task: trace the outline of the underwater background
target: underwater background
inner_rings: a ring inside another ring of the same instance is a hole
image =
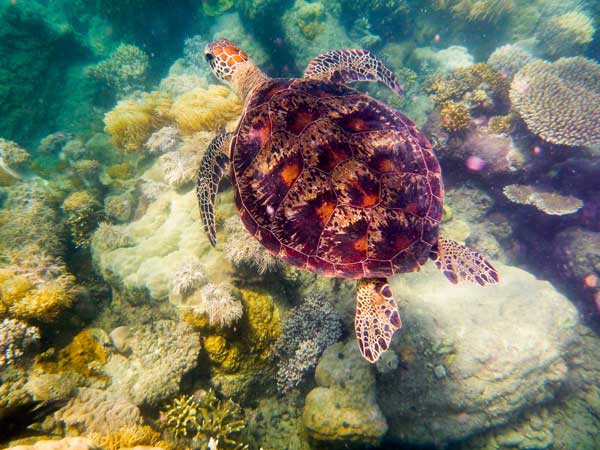
[[[0,0],[0,447],[27,449],[404,449],[600,449],[600,127],[600,2],[592,0]],[[231,181],[222,181],[216,205],[218,245],[213,249],[202,228],[195,192],[196,173],[207,146],[221,130],[233,131],[244,107],[240,99],[213,76],[204,59],[204,45],[219,38],[229,39],[247,53],[265,73],[275,77],[301,77],[309,60],[331,49],[364,48],[382,57],[406,88],[402,99],[382,84],[360,82],[357,87],[409,116],[424,131],[441,163],[446,191],[441,232],[486,254],[502,274],[499,286],[451,285],[430,261],[421,271],[390,278],[403,322],[388,351],[372,366],[360,356],[353,331],[355,281],[318,276],[281,263],[247,233],[236,210]]]

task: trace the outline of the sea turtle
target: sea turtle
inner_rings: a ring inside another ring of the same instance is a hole
[[[244,100],[244,108],[236,131],[219,134],[209,146],[201,162],[197,182],[197,191],[203,225],[212,245],[216,244],[214,204],[219,182],[226,170],[230,171],[237,209],[246,228],[268,251],[290,264],[325,276],[357,279],[355,330],[361,354],[373,363],[389,346],[394,331],[401,327],[401,320],[387,277],[399,273],[417,271],[430,257],[453,283],[466,280],[482,285],[498,283],[498,272],[479,253],[438,234],[444,191],[439,164],[427,139],[407,117],[383,103],[349,87],[345,83],[356,81],[381,81],[401,96],[402,89],[395,76],[376,56],[365,50],[336,50],[320,55],[309,64],[303,78],[270,78],[255,65],[248,55],[225,39],[206,45],[205,57],[217,78],[230,86]]]

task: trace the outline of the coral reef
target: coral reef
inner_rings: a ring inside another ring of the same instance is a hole
[[[63,202],[62,208],[67,217],[67,222],[70,228],[71,235],[73,242],[76,247],[88,247],[90,243],[91,234],[98,224],[102,217],[102,206],[94,196],[88,191],[78,191],[70,194]]]
[[[21,321],[14,319],[5,318],[0,324],[0,370],[6,366],[16,364],[20,358],[28,352],[34,349],[40,338],[39,328],[31,326]]]
[[[139,152],[153,131],[161,128],[170,122],[170,109],[173,101],[168,94],[156,91],[149,93],[144,93],[138,97],[122,100],[109,112],[104,116],[105,130],[111,137],[114,146],[126,152]]]
[[[0,154],[2,165],[8,167],[9,169],[16,170],[24,169],[27,165],[31,158],[29,153],[15,142],[0,138]]]
[[[242,304],[231,294],[231,288],[224,284],[216,285],[212,283],[208,283],[198,292],[202,300],[195,308],[196,314],[207,314],[210,326],[227,327],[234,325],[242,316],[243,312]]]
[[[514,3],[513,0],[459,0],[450,2],[445,0],[436,0],[432,3],[439,9],[449,9],[455,17],[469,21],[478,22],[488,22],[492,23],[497,22],[513,10]]]
[[[166,126],[155,132],[148,138],[144,145],[150,154],[161,154],[176,150],[177,147],[180,142],[179,131],[176,127],[170,126]]]
[[[181,132],[185,134],[189,134],[200,131],[216,131],[222,129],[229,121],[237,119],[241,113],[241,102],[233,92],[225,86],[215,85],[210,85],[208,89],[198,88],[190,92],[183,94],[174,101],[169,113],[173,118]]]
[[[467,129],[469,122],[471,118],[469,110],[465,104],[461,102],[446,101],[440,105],[440,112],[441,124],[444,129],[450,132],[462,131]]]
[[[320,359],[314,376],[318,386],[309,392],[305,402],[303,414],[303,423],[308,434],[315,439],[334,443],[350,442],[356,445],[377,445],[389,428],[376,400],[374,368],[361,358],[353,337],[344,343],[338,343],[328,348]]]
[[[552,268],[558,279],[568,282],[572,287],[581,291],[586,288],[598,286],[586,286],[585,281],[586,277],[591,275],[600,279],[600,233],[595,232],[578,227],[570,227],[557,234],[552,243],[552,260],[548,261],[553,267]]]
[[[224,224],[226,239],[223,245],[223,252],[226,258],[239,268],[246,266],[254,267],[261,274],[275,270],[280,266],[279,260],[268,252],[256,239],[250,237],[248,232],[240,220],[239,216],[235,215],[227,219]]]
[[[490,66],[496,71],[503,75],[506,79],[511,80],[514,76],[521,68],[535,60],[535,58],[528,52],[520,46],[512,44],[507,44],[496,49],[488,58],[487,63]]]
[[[547,214],[552,215],[566,215],[575,213],[583,206],[583,202],[578,198],[568,195],[561,195],[555,192],[546,191],[534,186],[513,184],[503,187],[503,193],[508,199],[517,204],[530,205]]]
[[[505,78],[488,64],[481,63],[465,68],[460,68],[448,73],[436,74],[429,79],[426,87],[426,91],[433,95],[433,100],[438,104],[442,104],[447,101],[463,101],[469,104],[469,96],[474,92],[482,91],[493,102],[500,106],[507,99],[508,93],[508,85]]]
[[[85,435],[89,433],[97,433],[104,435],[116,430],[141,424],[142,420],[139,409],[125,399],[103,390],[91,388],[80,388],[76,396],[70,400],[67,404],[54,414],[56,420],[64,424],[67,432],[80,435]]]
[[[190,256],[180,262],[174,274],[172,282],[171,292],[176,295],[183,295],[191,292],[200,286],[206,283],[207,279],[204,267],[197,258],[193,256]]]
[[[167,442],[161,440],[160,434],[147,425],[134,424],[123,427],[109,433],[102,434],[97,432],[88,433],[89,438],[96,443],[101,446],[103,450],[120,450],[128,448],[149,449],[149,447],[164,450],[169,450],[173,447]]]
[[[133,211],[133,199],[130,193],[122,193],[124,194],[107,196],[104,200],[104,210],[105,216],[117,222],[123,223],[128,222]]]
[[[316,365],[319,357],[327,347],[338,341],[342,332],[341,318],[334,308],[328,295],[323,292],[315,292],[308,296],[300,305],[293,308],[283,322],[281,335],[276,344],[276,350],[280,359],[277,375],[277,386],[281,392],[286,393],[301,383],[304,378]]]
[[[6,314],[27,321],[32,320],[42,322],[53,322],[63,310],[71,305],[74,299],[74,286],[75,278],[67,272],[66,267],[59,259],[43,254],[37,246],[24,248],[19,252],[14,252],[9,255],[9,263],[0,268],[0,303]]]
[[[135,45],[122,44],[114,50],[107,59],[87,69],[88,76],[103,81],[116,91],[117,96],[122,98],[134,92],[134,91],[143,89],[146,79],[149,63],[149,57],[145,52]]]
[[[127,346],[130,351],[127,356],[114,353],[104,367],[104,372],[112,378],[111,392],[123,399],[127,399],[135,405],[157,406],[179,392],[182,375],[195,367],[200,349],[200,340],[198,336],[189,325],[168,320],[160,320],[151,324],[134,326],[130,327],[124,343],[120,346]]]
[[[591,17],[580,11],[572,11],[561,15],[553,17],[541,24],[537,31],[536,37],[544,52],[551,58],[557,58],[567,56],[572,56],[582,52],[587,44],[592,42],[595,31]]]
[[[553,63],[539,61],[526,65],[515,76],[510,87],[510,98],[512,106],[519,114],[532,132],[550,143],[571,146],[585,146],[600,143],[600,65],[590,60],[580,57],[562,58]]]
[[[10,450],[107,450],[95,444],[93,440],[86,437],[66,437],[60,440],[42,440],[30,445],[18,445],[9,447]]]
[[[578,314],[572,303],[555,289],[549,282],[537,280],[534,276],[522,270],[494,262],[502,277],[502,286],[497,288],[475,288],[463,285],[448,285],[443,276],[430,266],[425,266],[420,274],[406,274],[393,280],[392,287],[403,310],[403,321],[410,325],[390,347],[400,356],[402,363],[397,370],[378,376],[378,401],[390,425],[389,437],[410,445],[434,445],[451,440],[457,440],[518,417],[526,410],[532,410],[541,403],[553,400],[558,391],[569,386],[570,358],[576,355],[578,347],[577,328]],[[448,376],[439,378],[442,372],[440,365]],[[536,320],[530,321],[531,314],[535,314]]]
[[[248,446],[240,441],[240,432],[245,426],[242,408],[230,399],[224,400],[218,399],[213,390],[196,392],[194,396],[182,396],[174,399],[172,403],[168,404],[161,414],[161,420],[167,432],[184,443],[186,437],[196,448],[210,448],[209,441],[213,440],[219,443],[219,448],[226,450],[247,450]]]

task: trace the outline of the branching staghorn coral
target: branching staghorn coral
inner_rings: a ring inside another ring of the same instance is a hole
[[[583,206],[583,202],[579,199],[570,195],[566,196],[553,192],[545,191],[533,186],[512,184],[514,185],[508,185],[503,188],[503,193],[508,199],[517,204],[530,205],[547,214],[552,215],[566,215],[575,213]]]
[[[571,58],[561,58],[553,63],[538,61],[528,64],[516,74],[511,84],[510,97],[512,108],[522,117],[530,131],[550,143],[571,146],[586,146],[600,143],[600,65],[581,56]]]
[[[120,101],[113,110],[107,113],[104,118],[105,130],[111,137],[113,145],[119,149],[128,152],[139,152],[153,131],[160,129],[171,121],[170,112],[172,101],[168,93],[156,92],[145,93],[140,96]]]
[[[104,81],[116,91],[118,97],[123,97],[143,88],[146,80],[146,74],[149,64],[149,59],[147,54],[139,48],[134,45],[121,44],[117,49],[112,52],[109,58],[87,69],[88,76]]]
[[[207,448],[210,439],[218,441],[220,450],[243,450],[248,449],[248,445],[239,442],[239,433],[245,426],[242,409],[230,399],[224,400],[218,399],[212,389],[207,391],[201,391],[194,396],[179,396],[162,411],[160,420],[168,433],[174,437],[176,441],[183,442],[190,441],[195,448]]]
[[[440,105],[440,114],[441,124],[443,128],[450,132],[462,131],[467,129],[469,122],[471,118],[469,110],[465,104],[461,102],[447,101]]]

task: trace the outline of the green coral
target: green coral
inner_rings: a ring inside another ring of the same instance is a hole
[[[246,427],[241,407],[230,399],[224,400],[218,399],[213,390],[206,391],[201,391],[197,396],[180,396],[167,406],[161,414],[161,420],[167,433],[177,441],[183,444],[187,441],[197,448],[208,448],[209,439],[217,440],[221,450],[239,450],[248,449],[248,445],[239,442],[240,431]]]

